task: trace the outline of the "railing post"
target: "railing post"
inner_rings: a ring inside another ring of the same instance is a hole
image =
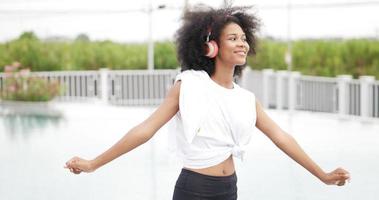
[[[375,77],[373,76],[360,76],[359,79],[361,88],[360,91],[360,97],[361,99],[360,104],[361,116],[364,117],[369,117],[373,114],[370,111],[370,107],[372,104],[372,92],[370,91],[370,87],[375,81]]]
[[[285,88],[284,87],[284,79],[287,75],[288,78],[288,72],[284,70],[279,70],[281,71],[277,71],[276,76],[276,109],[280,110],[283,109],[283,99],[284,94],[283,92]]]
[[[262,83],[263,87],[262,94],[262,103],[264,108],[268,108],[269,106],[269,87],[269,77],[274,73],[272,69],[263,69],[262,72],[263,77],[262,78]]]
[[[292,71],[289,76],[289,92],[288,90],[289,96],[288,105],[288,109],[291,113],[296,107],[296,102],[298,93],[297,88],[296,81],[300,79],[301,75],[301,73],[297,71]]]
[[[347,90],[348,82],[353,79],[351,75],[339,75],[337,76],[338,86],[338,112],[341,117],[347,115],[348,101],[348,92]]]
[[[239,79],[240,86],[251,91],[251,87],[250,89],[251,84],[250,81],[252,81],[252,75],[251,77],[252,71],[249,66],[246,66],[242,73],[242,76],[240,80]]]
[[[101,98],[100,98],[103,103],[107,104],[108,102],[109,95],[108,80],[109,69],[107,68],[101,68],[100,71],[100,76],[101,80],[100,81],[101,85],[100,90],[101,88]]]

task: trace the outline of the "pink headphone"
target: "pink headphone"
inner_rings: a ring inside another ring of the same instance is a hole
[[[210,57],[208,58],[213,58],[217,56],[218,52],[218,46],[216,42],[217,41],[211,40],[209,39],[211,34],[211,30],[209,29],[207,37],[205,44],[206,45],[205,50],[206,51],[205,56]]]

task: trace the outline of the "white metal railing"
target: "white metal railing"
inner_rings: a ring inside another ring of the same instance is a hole
[[[335,78],[318,77],[310,76],[301,76],[297,83],[296,91],[298,92],[298,96],[296,104],[296,109],[303,110],[309,110],[314,111],[335,113],[338,112],[337,91],[337,82]]]
[[[139,70],[111,70],[104,69],[97,71],[76,71],[42,72],[35,72],[31,73],[31,77],[39,77],[49,81],[59,81],[63,92],[64,93],[56,98],[57,101],[67,101],[80,100],[94,98],[101,100],[108,103],[122,105],[156,105],[160,103],[166,95],[167,90],[172,83],[174,77],[180,71],[176,70],[157,70],[153,71]],[[4,83],[4,74],[0,74],[0,89],[2,92]]]
[[[271,69],[266,69],[261,71],[251,70],[247,67],[241,79],[236,80],[238,84],[254,93],[266,108],[301,110],[335,113],[342,115],[352,115],[379,118],[379,82],[370,76],[362,76],[358,79],[354,79],[349,75],[342,75],[332,78],[301,75],[299,72],[275,71]],[[179,70],[114,70],[102,69],[98,71],[33,72],[32,76],[42,77],[47,80],[58,80],[64,89],[64,93],[56,99],[62,101],[71,101],[83,99],[94,98],[101,100],[107,103],[122,105],[157,105],[163,101],[168,89],[172,84],[175,77]],[[4,87],[4,74],[0,74],[0,90],[2,91]]]
[[[5,77],[3,74],[0,74],[0,91],[1,93],[4,89]]]
[[[292,109],[312,111],[322,112],[337,113],[341,115],[352,115],[366,117],[374,117],[379,118],[379,82],[375,80],[373,76],[362,76],[358,79],[352,79],[352,75],[340,75],[334,78],[311,76],[306,76],[302,75],[298,72],[279,71],[275,72],[271,69],[265,69],[261,71],[250,70],[248,68],[244,73],[240,84],[247,89],[254,92],[263,105],[268,108],[285,109]],[[256,81],[249,79],[256,78]]]
[[[277,97],[281,95],[277,93],[277,81],[276,74],[273,73],[268,76],[267,86],[268,90],[267,91],[269,98],[268,98],[264,101],[267,101],[268,108],[277,108],[276,104],[277,100]]]
[[[33,72],[31,76],[40,77],[48,81],[58,81],[60,84],[63,92],[64,93],[57,98],[59,100],[87,99],[85,98],[99,98],[101,94],[101,89],[100,91],[99,85],[101,84],[100,75],[99,71],[59,71],[55,72]]]
[[[372,117],[376,117],[379,118],[379,81],[375,81],[377,82],[373,83],[371,87],[372,91],[372,101],[373,103],[371,105],[371,109],[369,110],[372,110]]]
[[[178,72],[178,70],[157,70],[153,71],[139,70],[119,70],[115,71],[108,71],[108,84],[110,89],[108,91],[109,101],[114,104],[131,105],[156,105],[160,103],[164,98],[169,88],[173,83],[174,78]]]
[[[101,94],[101,91],[99,87],[100,81],[100,75],[99,71],[54,71],[50,72],[33,72],[29,75],[32,77],[39,77],[44,79],[48,81],[48,82],[53,81],[58,81],[60,84],[63,93],[57,97],[57,100],[71,100],[78,99],[95,98],[99,98]],[[3,91],[4,86],[5,74],[1,73],[0,76],[0,90]]]
[[[349,96],[348,103],[346,104],[350,105],[348,107],[348,114],[353,115],[360,115],[361,113],[360,107],[361,97],[360,95],[361,91],[361,86],[359,81],[357,80],[351,80],[348,84],[348,98]]]

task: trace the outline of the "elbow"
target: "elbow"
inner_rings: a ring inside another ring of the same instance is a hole
[[[134,128],[134,131],[137,137],[138,137],[141,144],[145,143],[151,139],[153,137],[154,133],[145,126],[143,124],[143,123],[139,125]]]
[[[140,144],[143,144],[147,142],[152,138],[150,137],[146,134],[142,133],[140,135],[139,133],[139,138]]]
[[[281,131],[273,140],[274,144],[279,147],[285,146],[287,144],[292,140],[293,140],[293,137],[289,134],[283,131]]]

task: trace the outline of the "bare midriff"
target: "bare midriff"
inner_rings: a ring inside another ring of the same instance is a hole
[[[227,176],[232,175],[235,171],[235,169],[232,154],[230,157],[221,163],[207,168],[198,169],[186,168],[185,166],[185,169],[193,171],[201,174],[213,176]]]

